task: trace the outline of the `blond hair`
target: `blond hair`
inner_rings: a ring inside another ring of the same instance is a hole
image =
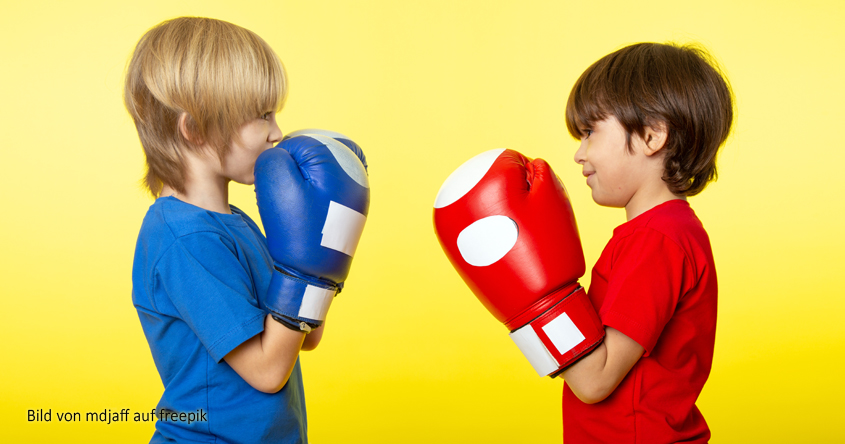
[[[241,125],[249,120],[257,118],[267,112],[278,112],[283,106],[287,90],[284,68],[278,57],[265,41],[251,31],[227,22],[208,18],[182,17],[159,23],[142,36],[127,67],[124,95],[125,104],[135,123],[146,158],[147,170],[143,182],[153,197],[158,197],[164,184],[184,193],[185,177],[184,150],[195,150],[204,145],[213,147],[221,163]],[[184,113],[187,138],[179,128],[179,119]]]

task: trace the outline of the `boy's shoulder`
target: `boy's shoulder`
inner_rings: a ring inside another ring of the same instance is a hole
[[[158,198],[151,206],[146,213],[141,230],[141,235],[153,236],[161,240],[168,239],[174,240],[194,234],[206,232],[218,234],[229,238],[227,227],[247,227],[249,218],[240,210],[231,205],[232,214],[225,214],[209,211],[184,202],[173,197]]]
[[[685,232],[692,230],[703,230],[703,226],[694,211],[686,200],[679,199],[675,199],[660,204],[641,215],[640,225],[666,233]]]
[[[154,264],[176,245],[181,245],[194,252],[200,253],[221,244],[231,251],[236,251],[239,245],[243,246],[244,239],[264,239],[257,225],[242,210],[230,205],[233,214],[218,213],[200,208],[172,197],[163,197],[156,200],[149,208],[142,222],[136,245],[136,261]],[[253,240],[249,244],[255,244]]]
[[[632,220],[614,229],[614,239],[618,241],[632,236],[645,234],[652,239],[656,236],[661,239],[670,241],[678,246],[682,251],[698,250],[702,248],[709,251],[710,247],[709,237],[702,223],[686,200],[677,199],[663,203],[649,210]]]
[[[133,279],[139,287],[154,274],[163,261],[175,260],[179,262],[187,255],[193,257],[210,269],[230,253],[238,257],[243,252],[248,255],[269,256],[264,245],[264,238],[256,224],[242,211],[230,205],[233,214],[224,214],[206,210],[184,202],[173,197],[163,197],[156,200],[149,208],[144,218],[137,238],[133,266]]]

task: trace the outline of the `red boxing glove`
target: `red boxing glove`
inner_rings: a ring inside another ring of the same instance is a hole
[[[450,175],[441,188],[435,201],[434,218],[435,231],[448,258],[466,283],[488,310],[511,331],[510,336],[540,375],[555,376],[599,345],[606,334],[595,310],[578,280],[585,273],[585,262],[574,216],[565,188],[546,162],[541,159],[532,160],[513,150],[498,149],[479,154],[462,165]]]

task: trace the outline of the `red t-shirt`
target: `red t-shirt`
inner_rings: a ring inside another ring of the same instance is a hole
[[[615,229],[612,237],[592,271],[592,279],[588,294],[605,326],[615,328],[644,347],[645,353],[611,395],[601,402],[590,405],[581,402],[565,384],[563,395],[564,443],[707,443],[711,433],[695,403],[711,370],[715,338],[717,303],[717,277],[709,239],[701,223],[685,200],[672,200],[655,207]]]

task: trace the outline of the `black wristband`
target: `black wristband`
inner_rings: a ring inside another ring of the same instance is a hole
[[[290,329],[298,332],[309,333],[315,328],[309,324],[303,321],[299,321],[295,319],[273,313],[271,313],[272,318],[286,327]]]

